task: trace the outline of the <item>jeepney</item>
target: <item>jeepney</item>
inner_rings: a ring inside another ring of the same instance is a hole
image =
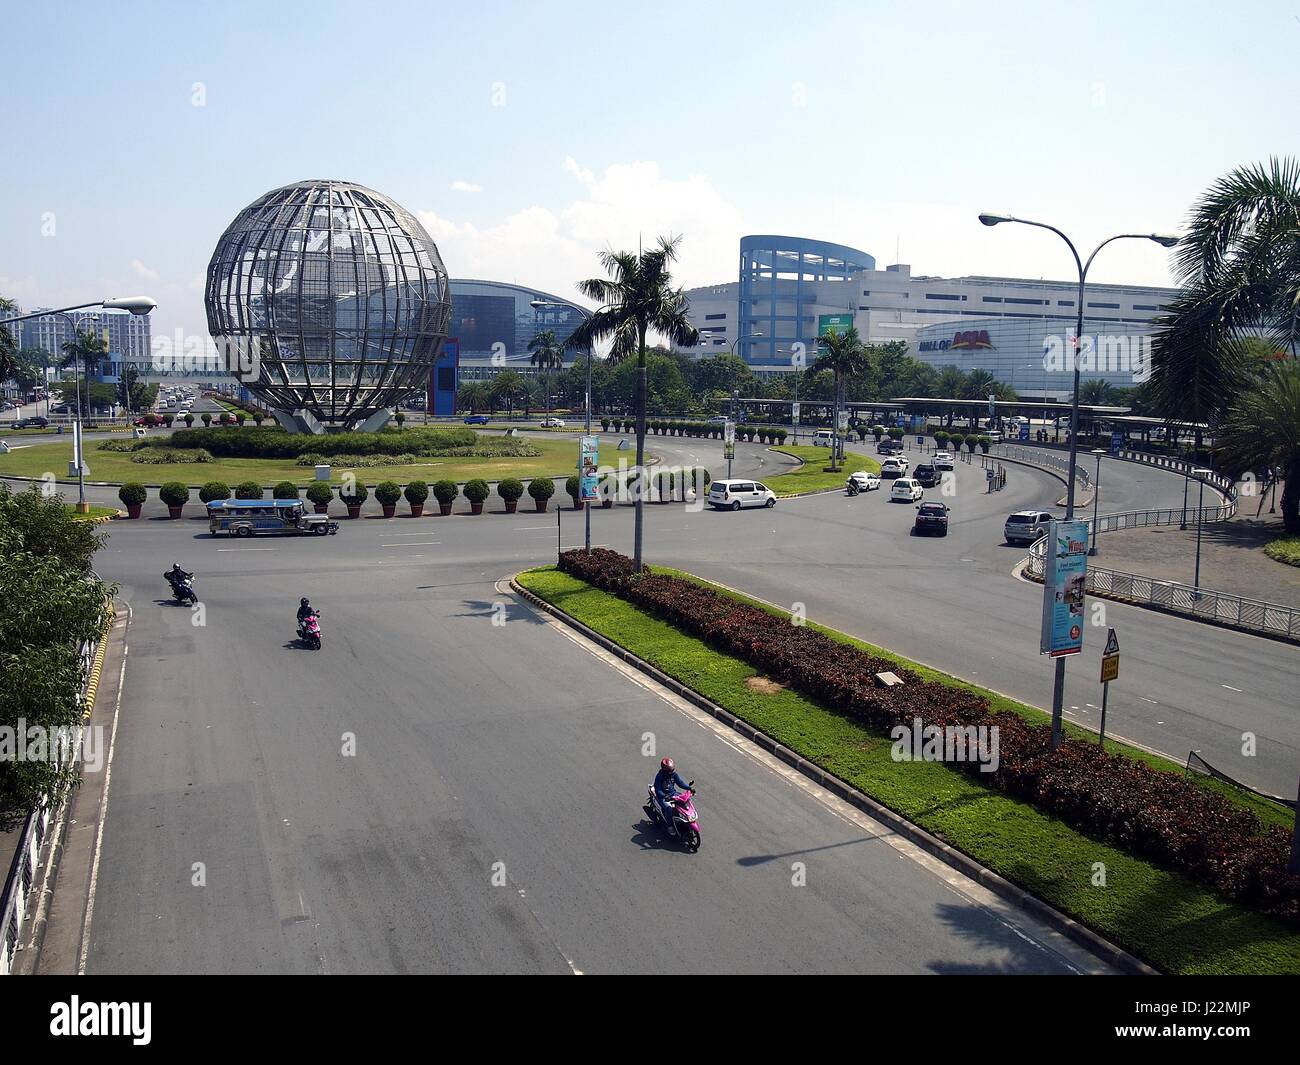
[[[223,532],[231,536],[250,537],[256,535],[330,535],[338,533],[338,523],[325,515],[308,514],[301,500],[230,500],[214,500],[207,504],[210,531],[213,537]]]

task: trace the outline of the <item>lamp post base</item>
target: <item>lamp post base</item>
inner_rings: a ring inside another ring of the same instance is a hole
[[[90,510],[90,505],[88,502],[80,501],[75,504],[75,512],[79,514],[88,514]]]

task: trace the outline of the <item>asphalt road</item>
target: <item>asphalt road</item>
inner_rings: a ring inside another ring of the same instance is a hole
[[[241,542],[194,537],[199,523],[142,522],[115,535],[99,569],[121,585],[134,616],[89,955],[89,972],[1067,972],[1090,966],[1077,950],[868,828],[825,805],[803,784],[623,674],[496,588],[499,575],[554,557],[554,517],[355,522],[336,538]],[[655,761],[670,752],[699,784],[704,848],[692,856],[665,845],[639,810]],[[197,571],[205,624],[163,600],[162,560],[177,553]],[[293,647],[293,612],[302,593],[323,609],[324,649],[315,653]],[[657,535],[671,523],[664,506],[651,521]],[[793,885],[802,862],[807,885]]]

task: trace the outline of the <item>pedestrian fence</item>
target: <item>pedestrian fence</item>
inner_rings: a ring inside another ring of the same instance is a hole
[[[1209,776],[1224,782],[1234,787],[1278,804],[1293,811],[1297,810],[1297,801],[1262,792],[1236,779],[1216,768],[1195,752],[1189,752],[1185,772]]]
[[[1089,565],[1086,578],[1086,593],[1120,598],[1195,619],[1226,625],[1244,630],[1300,642],[1300,608],[1261,601],[1227,593]],[[1042,582],[1047,536],[1032,544],[1024,573],[1031,579]]]

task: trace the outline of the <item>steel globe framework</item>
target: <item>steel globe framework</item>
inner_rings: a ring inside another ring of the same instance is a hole
[[[241,211],[219,240],[208,267],[205,299],[209,330],[222,352],[238,352],[242,383],[274,410],[285,428],[315,432],[379,427],[407,394],[427,386],[427,376],[447,336],[452,309],[448,275],[435,244],[413,215],[384,195],[348,181],[303,181],[270,191]]]

